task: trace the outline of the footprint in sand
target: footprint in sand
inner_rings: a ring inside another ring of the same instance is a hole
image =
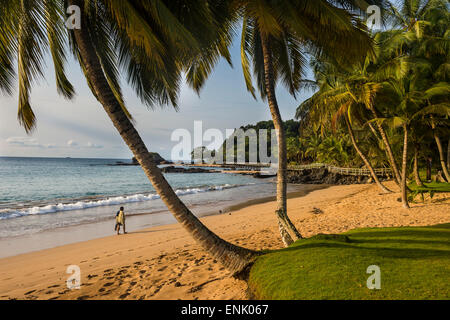
[[[119,296],[119,299],[125,299],[128,295],[129,297],[129,293],[124,293],[126,294],[121,294],[123,295]]]

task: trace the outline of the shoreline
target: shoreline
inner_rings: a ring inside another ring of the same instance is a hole
[[[195,243],[191,236],[178,224],[169,224],[119,236],[112,236],[0,259],[0,299],[246,299],[246,282],[231,278],[228,272]],[[380,194],[376,185],[360,185],[333,186],[312,191],[304,196],[288,199],[289,216],[303,236],[309,237],[319,233],[341,233],[355,228],[376,227],[433,225],[450,222],[450,193],[436,194],[431,204],[413,203],[410,210],[403,209],[397,199],[400,193]],[[214,215],[201,218],[203,223],[222,238],[235,244],[255,250],[271,250],[282,248],[274,210],[277,204],[272,201],[234,210],[231,214]],[[66,289],[67,269],[69,265],[78,265],[81,270],[81,290]],[[391,181],[388,186],[397,191]],[[318,214],[316,208],[321,209],[322,213]]]
[[[115,234],[111,226],[114,226],[114,217],[98,220],[94,222],[85,222],[73,225],[44,230],[36,233],[14,236],[0,238],[0,259],[5,258],[12,257],[20,255],[82,242],[104,238]],[[127,231],[139,232],[151,227],[156,227],[178,223],[167,209],[163,209],[150,212],[134,213],[127,215]],[[255,204],[270,202],[274,200],[274,196],[264,197],[244,200],[228,205],[210,206],[198,204],[189,206],[196,214],[200,218],[228,213],[234,211],[248,207]],[[327,186],[315,185],[297,185],[291,184],[289,188],[298,190],[288,191],[289,198],[305,195],[314,190],[325,188]]]

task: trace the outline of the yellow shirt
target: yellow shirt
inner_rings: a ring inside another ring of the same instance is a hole
[[[118,215],[116,217],[116,222],[120,224],[124,224],[125,220],[125,216],[123,211],[120,211]]]

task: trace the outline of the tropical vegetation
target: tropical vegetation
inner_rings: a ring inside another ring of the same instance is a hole
[[[441,137],[449,137],[450,121],[449,123],[450,107],[448,100],[450,92],[449,80],[449,43],[450,39],[448,1],[404,1],[399,8],[391,4],[389,8],[389,28],[373,34],[373,38],[377,46],[376,55],[367,54],[361,61],[357,61],[349,68],[344,67],[325,55],[313,58],[311,65],[315,75],[315,84],[318,89],[316,93],[300,105],[296,113],[307,130],[320,131],[321,135],[335,133],[337,126],[342,123],[347,128],[355,149],[366,166],[371,169],[372,163],[389,165],[393,171],[395,180],[401,189],[403,206],[408,209],[408,173],[412,171],[417,185],[423,185],[420,179],[419,171],[426,158],[438,155],[442,182],[450,182],[447,163],[445,159]],[[371,142],[369,148],[359,148],[358,144],[365,139]],[[354,138],[353,126],[359,131],[360,138]]]
[[[75,96],[75,90],[65,71],[68,56],[72,55],[78,63],[92,92],[171,213],[203,248],[235,275],[241,274],[262,254],[230,243],[208,229],[180,199],[164,177],[134,125],[134,119],[127,109],[120,83],[121,74],[146,107],[167,106],[178,107],[178,97],[183,78],[198,93],[221,57],[231,64],[230,49],[236,30],[241,29],[241,59],[246,88],[256,98],[257,92],[268,104],[272,117],[271,127],[277,130],[278,162],[276,213],[282,241],[287,246],[303,237],[288,216],[286,189],[286,173],[288,162],[315,161],[372,167],[391,166],[396,181],[401,188],[403,205],[408,208],[408,173],[413,162],[418,183],[425,158],[437,152],[443,180],[450,180],[443,145],[449,135],[449,27],[448,0],[404,0],[398,7],[382,1],[334,0],[292,0],[286,1],[264,0],[161,0],[149,1],[127,0],[9,0],[0,2],[0,91],[10,95],[18,82],[18,120],[29,134],[34,129],[37,121],[31,99],[31,90],[36,81],[44,77],[44,58],[49,54],[53,64],[58,93],[69,100]],[[283,124],[276,95],[276,86],[281,83],[294,96],[307,87],[318,89],[312,97],[300,105],[296,115],[299,120],[298,136],[290,136],[289,125]],[[378,4],[389,13],[385,30],[372,34],[359,15],[369,4]],[[79,7],[81,28],[66,28],[67,6]],[[315,80],[305,80],[307,60],[311,60]],[[300,241],[283,253],[298,253],[304,242]]]

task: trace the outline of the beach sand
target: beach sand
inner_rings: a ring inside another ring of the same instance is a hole
[[[162,226],[118,236],[113,236],[0,259],[0,299],[246,299],[246,282],[230,278],[228,272],[208,256],[178,224]],[[410,210],[403,209],[399,201],[400,193],[381,195],[376,185],[351,185],[347,186],[336,186],[314,191],[305,196],[289,199],[288,204],[289,215],[303,236],[307,237],[320,233],[338,233],[357,228],[370,227],[415,226],[431,225],[450,222],[450,193],[439,194],[424,203],[413,203]],[[253,249],[273,249],[282,248],[274,212],[276,204],[272,201],[234,209],[232,213],[206,217],[201,220],[213,231],[223,238],[236,244]],[[69,290],[66,286],[66,279],[70,276],[66,272],[68,265],[78,265],[81,270],[81,290]],[[398,190],[390,181],[387,186],[393,190]]]

